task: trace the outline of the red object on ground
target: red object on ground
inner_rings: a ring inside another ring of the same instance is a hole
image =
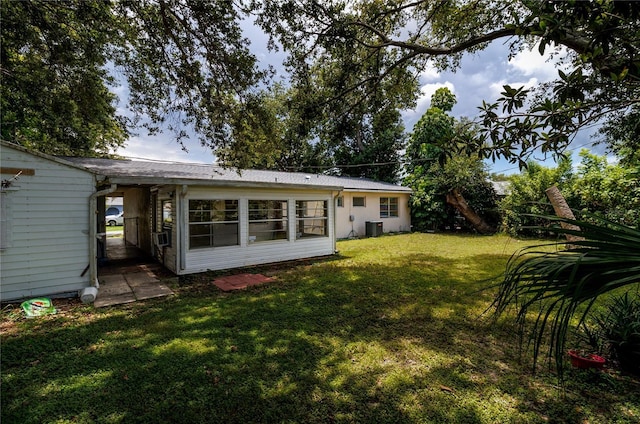
[[[273,281],[273,278],[267,277],[261,274],[239,274],[217,278],[213,282],[217,287],[224,291],[236,290]]]
[[[571,359],[571,363],[574,367],[583,369],[590,368],[595,368],[602,369],[606,361],[603,357],[593,354],[589,354],[585,356],[580,355],[577,351],[570,349],[568,353]]]

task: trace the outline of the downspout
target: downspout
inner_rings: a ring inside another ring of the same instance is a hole
[[[99,283],[97,273],[97,257],[96,240],[98,239],[97,228],[97,199],[98,197],[107,195],[116,191],[117,189],[117,184],[111,184],[110,188],[104,189],[96,192],[91,195],[89,199],[89,207],[90,211],[89,222],[90,227],[89,230],[89,263],[90,279],[92,286],[99,289]]]
[[[341,195],[342,191],[343,190],[341,190],[336,192],[336,193],[333,197],[333,235],[332,234],[333,240],[333,249],[335,254],[339,253],[338,252],[337,247],[337,239],[336,235],[337,229],[337,200],[340,195]]]
[[[186,267],[186,248],[187,244],[186,239],[187,231],[188,213],[183,210],[186,205],[185,199],[188,193],[188,185],[182,185],[179,199],[175,200],[180,202],[180,205],[176,207],[176,229],[179,241],[179,245],[175,247],[179,250],[179,259],[180,263],[175,267],[182,273]],[[178,212],[180,215],[178,218]],[[186,207],[187,211],[188,207]]]

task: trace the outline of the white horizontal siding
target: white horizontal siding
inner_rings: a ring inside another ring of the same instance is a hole
[[[5,195],[9,212],[9,221],[11,236],[10,246],[0,252],[0,268],[2,279],[0,294],[2,300],[10,300],[75,291],[89,285],[89,273],[81,274],[89,263],[89,198],[95,189],[94,177],[91,173],[9,147],[1,146],[1,162],[3,168],[33,170],[35,175],[21,175]]]
[[[180,274],[226,269],[328,255],[333,254],[335,247],[333,216],[333,193],[328,191],[310,190],[243,189],[245,190],[192,188],[184,198],[180,231],[185,235],[181,239],[182,245],[186,252],[184,269],[179,270]],[[239,221],[240,245],[188,250],[188,199],[218,199],[239,200]],[[268,241],[249,243],[248,226],[248,200],[284,200],[288,201],[289,231],[289,240]],[[296,222],[295,215],[295,204],[296,200],[320,200],[327,201],[328,211],[328,236],[299,239],[295,239]]]
[[[208,249],[201,249],[189,251],[187,255],[187,269],[181,273],[190,273],[234,268],[255,265],[279,262],[283,261],[329,255],[334,253],[331,237],[320,237],[312,239],[298,240],[292,242],[287,241],[279,242],[262,242],[247,246],[232,246]]]

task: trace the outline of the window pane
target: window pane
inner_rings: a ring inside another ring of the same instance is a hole
[[[380,217],[383,218],[387,218],[389,215],[389,198],[380,198]]]
[[[352,202],[353,206],[356,207],[365,207],[365,197],[353,197]]]
[[[390,216],[393,217],[398,217],[398,198],[390,198],[389,213]]]
[[[189,247],[193,248],[239,245],[238,204],[238,200],[205,200],[191,199],[189,202]]]
[[[328,202],[324,201],[296,201],[296,215],[297,219],[296,224],[296,238],[327,236],[328,234],[328,213],[327,208]]]
[[[288,205],[287,201],[281,200],[249,200],[249,242],[288,239]]]
[[[298,218],[307,217],[327,217],[327,201],[296,201],[296,215]]]
[[[172,201],[170,200],[164,200],[162,203],[162,208],[163,226],[168,227],[172,226],[172,208],[173,210]]]
[[[398,198],[395,197],[391,198],[385,197],[380,199],[380,217],[383,218],[394,217],[398,217]]]
[[[213,228],[213,247],[239,245],[238,234],[238,224],[228,223],[222,224],[211,224]]]

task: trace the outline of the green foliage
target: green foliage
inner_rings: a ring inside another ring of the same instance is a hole
[[[232,144],[234,135],[244,132],[232,133],[230,125],[240,109],[257,118],[262,111],[251,96],[253,88],[265,80],[268,73],[259,69],[239,26],[244,13],[231,2],[189,2],[182,0],[156,0],[108,2],[98,0],[58,2],[39,0],[21,1],[1,0],[1,24],[2,102],[1,106],[2,138],[39,150],[57,154],[102,155],[123,144],[130,130],[142,127],[153,133],[167,127],[179,142],[195,131],[203,144],[218,148]],[[125,119],[125,113],[115,109],[115,96],[108,90],[117,83],[116,77],[128,81],[129,95],[127,103],[132,119]],[[253,124],[260,125],[261,121],[254,119]]]
[[[551,53],[561,71],[554,82],[529,90],[522,87],[505,86],[500,98],[484,102],[478,122],[482,129],[466,144],[451,147],[493,158],[505,158],[523,167],[535,151],[562,153],[571,141],[576,131],[605,119],[615,124],[626,120],[637,122],[637,109],[640,71],[637,53],[640,48],[640,3],[628,1],[521,1],[498,2],[489,0],[424,2],[382,2],[375,0],[317,2],[309,0],[282,3],[273,1],[253,2],[259,16],[257,22],[290,53],[289,65],[296,75],[305,75],[319,58],[341,57],[340,76],[322,80],[325,87],[330,87],[332,108],[338,116],[354,108],[369,95],[366,87],[403,85],[408,83],[401,71],[417,75],[429,65],[435,64],[438,69],[456,69],[464,53],[481,51],[493,40],[508,40],[511,56],[527,48],[537,47],[540,53]],[[630,153],[638,151],[636,138],[615,139],[612,150]],[[373,63],[377,72],[363,72],[363,68]],[[415,91],[411,94],[414,101],[419,92]]]
[[[365,178],[392,183],[398,182],[401,165],[400,160],[400,152],[404,147],[406,138],[400,114],[396,109],[389,108],[374,112],[371,116],[363,118],[365,123],[361,123],[356,131],[355,136],[351,137],[344,134],[347,140],[343,142],[336,148],[333,159],[336,164],[340,166],[340,175]]]
[[[613,221],[630,226],[640,227],[640,182],[638,178],[640,169],[608,164],[606,157],[593,154],[586,150],[581,150],[580,155],[582,159],[577,172],[577,176],[571,189],[570,205],[579,211],[591,213],[602,216]]]
[[[566,193],[567,189],[572,186],[573,176],[571,159],[560,159],[557,168],[550,168],[544,167],[534,162],[529,162],[525,170],[520,174],[512,176],[510,180],[509,192],[505,198],[501,200],[499,204],[503,221],[502,226],[505,231],[514,236],[549,236],[549,230],[545,228],[546,221],[540,216],[553,214],[553,209],[546,198],[545,190],[554,185],[558,187],[562,193]]]
[[[640,375],[640,299],[638,291],[632,292],[628,291],[621,295],[617,295],[608,301],[601,312],[593,314],[589,321],[584,323],[582,329],[589,339],[589,344],[599,352],[604,351],[610,359],[616,360],[621,368],[636,375]]]
[[[490,220],[492,224],[497,223],[496,204],[496,196],[491,184],[486,166],[478,157],[462,154],[452,155],[452,148],[475,129],[466,121],[458,122],[445,112],[455,105],[455,96],[447,88],[439,88],[432,97],[431,106],[414,126],[414,130],[410,137],[405,156],[407,162],[404,184],[414,189],[411,197],[412,225],[417,230],[422,231],[457,227],[461,222],[459,213],[446,202],[446,195],[455,190],[462,194],[469,205],[478,215]]]
[[[89,156],[105,154],[123,144],[128,134],[125,120],[116,114],[116,97],[108,88],[115,83],[104,68],[108,59],[104,47],[117,36],[115,27],[109,27],[115,21],[110,8],[106,2],[72,2],[65,5],[41,1],[21,2],[2,0],[0,18],[1,36],[0,49],[0,117],[2,138],[31,148],[53,154],[66,155],[77,154]]]
[[[331,165],[331,158],[323,143],[313,143],[313,121],[305,118],[304,111],[292,106],[297,98],[305,95],[292,88],[286,88],[280,84],[275,84],[268,88],[248,98],[252,107],[236,110],[230,123],[233,141],[227,146],[217,150],[217,157],[221,165],[235,167],[242,169],[269,169],[283,171],[314,172]]]
[[[617,164],[609,164],[606,157],[593,154],[584,148],[580,153],[581,161],[577,169],[573,171],[570,159],[562,159],[556,168],[547,168],[531,161],[521,174],[511,177],[510,192],[500,203],[504,229],[511,235],[530,236],[547,236],[553,234],[553,229],[542,231],[546,223],[537,216],[554,213],[546,197],[545,190],[555,184],[563,194],[569,206],[578,214],[583,214],[583,219],[590,220],[591,215],[599,216],[618,223],[635,227],[640,226],[640,186],[637,170]]]
[[[571,249],[563,250],[566,240],[546,245],[528,247],[512,257],[507,265],[504,279],[499,286],[499,292],[494,302],[497,315],[503,314],[510,306],[515,306],[517,313],[516,318],[531,345],[535,364],[543,345],[548,337],[548,356],[554,359],[559,375],[563,375],[567,335],[576,318],[579,326],[586,318],[595,302],[604,295],[625,287],[632,287],[640,282],[640,230],[595,217],[597,224],[548,216],[546,219],[558,224],[564,223],[578,226],[579,230],[556,227],[555,231],[561,235],[574,235],[582,238],[571,242]],[[549,251],[550,246],[556,250]]]
[[[610,118],[605,125],[600,128],[599,133],[603,138],[604,143],[608,146],[610,152],[620,159],[620,164],[624,166],[640,169],[640,106],[635,105],[628,113],[619,113]]]

